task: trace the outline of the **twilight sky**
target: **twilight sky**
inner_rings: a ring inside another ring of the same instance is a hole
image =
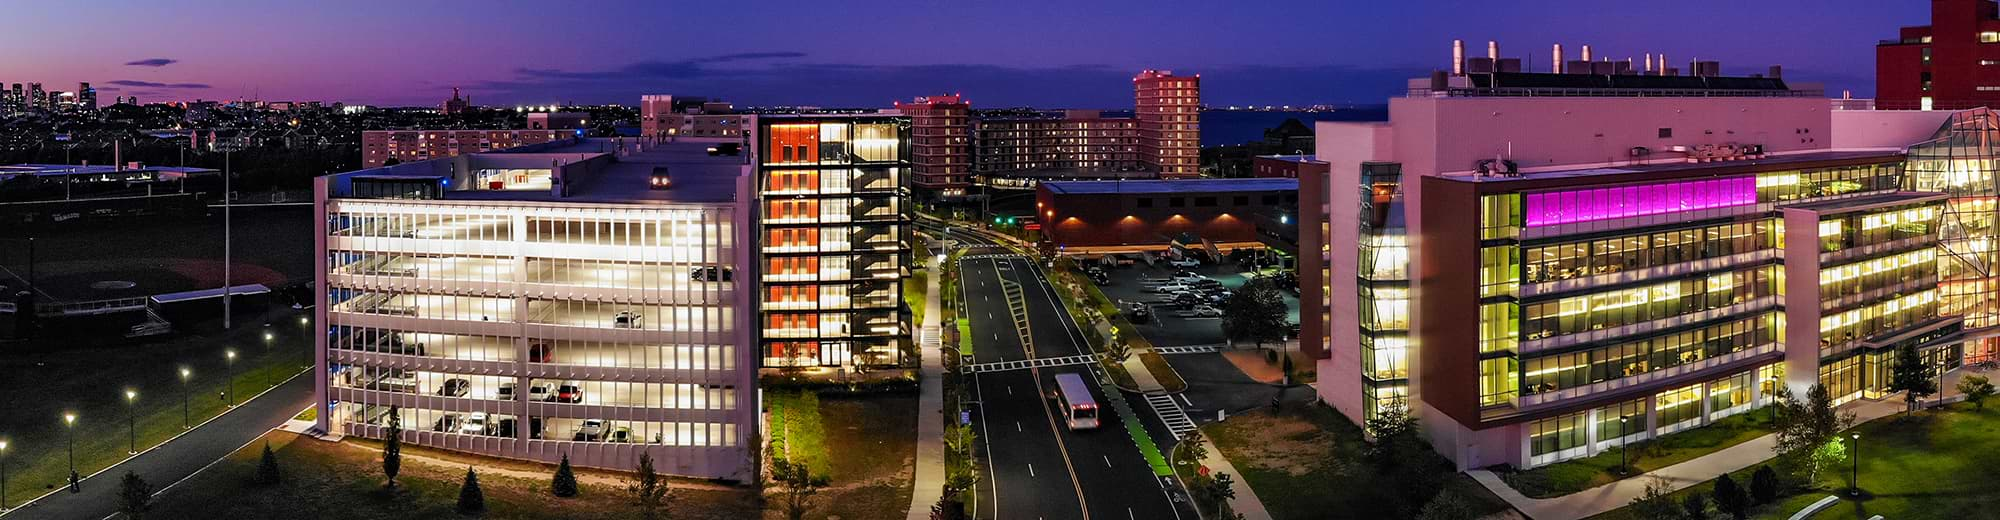
[[[1898,26],[1928,23],[1928,2],[1909,0],[1486,0],[963,0],[957,1],[795,0],[653,1],[287,0],[92,1],[88,2],[8,2],[9,26],[0,36],[0,82],[41,81],[54,90],[72,90],[79,80],[99,86],[101,99],[137,94],[145,101],[191,99],[327,100],[380,105],[434,105],[460,85],[480,104],[635,103],[641,93],[719,96],[742,105],[886,106],[893,100],[934,93],[963,92],[978,106],[1128,107],[1131,75],[1143,68],[1202,74],[1208,104],[1378,103],[1402,90],[1404,80],[1448,65],[1450,38],[1465,38],[1472,53],[1483,55],[1486,40],[1499,40],[1503,55],[1527,58],[1536,70],[1546,70],[1550,43],[1561,42],[1572,58],[1586,42],[1601,56],[1638,58],[1644,52],[1666,52],[1678,64],[1696,58],[1722,60],[1726,74],[1761,72],[1770,64],[1785,64],[1788,80],[1825,82],[1830,96],[1850,88],[1858,98],[1873,95],[1873,43],[1895,36]]]

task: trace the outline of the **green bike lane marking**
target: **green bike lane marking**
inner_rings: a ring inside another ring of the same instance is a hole
[[[1171,469],[1158,447],[1145,429],[1143,425],[1118,388],[1101,378],[1098,384],[1105,393],[1112,406],[1120,415],[1121,422],[1129,435],[1156,476],[1163,477],[1172,475]]]

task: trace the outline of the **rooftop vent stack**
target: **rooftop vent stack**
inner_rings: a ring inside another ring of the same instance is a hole
[[[1464,66],[1466,58],[1464,52],[1464,43],[1462,39],[1454,39],[1452,42],[1452,75],[1462,75],[1465,73]]]
[[[1674,75],[1677,73],[1669,73],[1670,70],[1667,66],[1667,56],[1665,53],[1661,53],[1658,57],[1658,75],[1665,76],[1670,75]]]
[[[1653,55],[1650,53],[1644,53],[1644,72],[1650,75],[1653,71]]]
[[[1496,62],[1499,60],[1499,50],[1497,41],[1489,40],[1487,50],[1487,57]]]
[[[1583,44],[1581,48],[1581,57],[1583,61],[1592,61],[1592,57],[1591,46],[1587,44]]]
[[[1562,46],[1560,43],[1555,43],[1552,48],[1551,72],[1559,74],[1563,72],[1564,58]]]
[[[1774,79],[1782,79],[1782,65],[1771,65],[1768,70],[1767,77]]]

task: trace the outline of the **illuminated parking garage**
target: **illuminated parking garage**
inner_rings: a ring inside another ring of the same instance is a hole
[[[628,470],[642,451],[671,474],[736,480],[750,476],[749,437],[757,431],[753,326],[755,297],[738,293],[737,273],[755,272],[747,216],[738,213],[740,158],[707,156],[701,144],[664,145],[582,140],[522,152],[476,154],[477,169],[452,168],[449,160],[417,162],[332,176],[320,180],[319,253],[324,260],[318,313],[328,328],[321,346],[322,430],[379,439],[394,407],[406,442],[479,454],[553,462],[567,455],[573,464]],[[671,189],[657,190],[656,172],[671,170]]]

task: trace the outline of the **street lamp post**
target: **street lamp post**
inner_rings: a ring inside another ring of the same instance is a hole
[[[1619,473],[1621,476],[1628,473],[1627,453],[1629,449],[1626,443],[1627,427],[1630,415],[1620,415],[1619,420],[1620,427],[1619,431],[1621,463],[1619,467]]]
[[[7,511],[6,506],[6,480],[5,457],[5,451],[8,445],[7,441],[0,441],[0,513]]]
[[[64,418],[67,431],[66,448],[69,471],[69,488],[70,492],[75,493],[80,492],[78,475],[75,469],[74,460],[74,424],[77,416],[73,413],[65,413]]]
[[[233,222],[231,216],[232,205],[230,156],[234,146],[225,148],[224,190],[225,236],[224,242],[225,252],[223,265],[224,273],[222,296],[224,310],[223,323],[225,330],[230,330],[233,318],[231,310],[232,256],[231,226]]]
[[[269,328],[271,326],[270,322],[265,324],[266,330],[262,336],[266,349],[267,357],[272,349],[274,339],[274,335]],[[273,376],[267,373],[266,381],[267,385],[274,385],[270,379]]]
[[[183,404],[183,429],[187,429],[191,428],[189,416],[188,405],[189,398],[188,385],[191,372],[187,367],[181,367],[180,372],[182,384]]]
[[[1851,487],[1849,496],[1860,497],[1858,482],[1859,432],[1851,434],[1853,452],[1851,455],[1852,461],[1850,479]]]
[[[227,406],[231,407],[235,406],[233,398],[233,388],[234,384],[233,371],[233,361],[237,354],[232,350],[226,350],[226,368],[227,384],[225,393],[226,397]]]
[[[128,455],[136,455],[136,408],[135,404],[136,396],[136,392],[132,390],[128,389],[124,392],[128,402]]]

